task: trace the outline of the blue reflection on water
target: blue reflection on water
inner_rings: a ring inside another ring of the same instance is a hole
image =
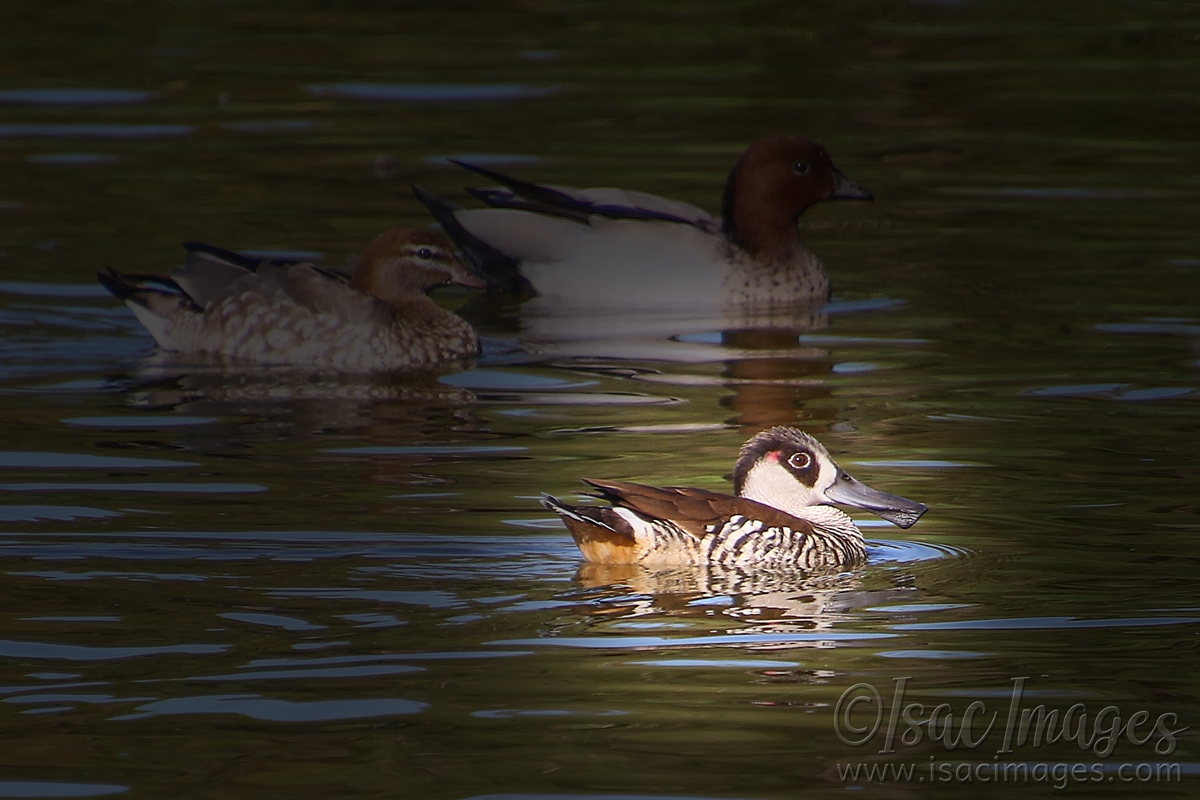
[[[132,469],[186,467],[198,466],[197,462],[96,455],[72,453],[28,452],[0,451],[0,468],[91,469]]]
[[[194,676],[187,679],[194,681],[242,681],[292,679],[330,679],[368,677],[424,672],[423,668],[394,664],[375,664],[371,665],[263,671]]]
[[[397,84],[348,82],[340,83],[312,84],[306,87],[309,92],[318,96],[333,97],[379,102],[404,102],[427,103],[497,101],[544,97],[557,91],[557,86],[536,86],[524,84]]]
[[[121,516],[120,512],[79,506],[28,505],[0,505],[0,521],[7,522],[68,521],[79,519],[101,519]]]
[[[187,125],[152,124],[94,124],[6,123],[0,125],[0,137],[11,138],[25,137],[36,138],[87,137],[98,138],[149,138],[186,136],[194,132],[195,127]]]
[[[85,153],[81,152],[66,152],[64,153],[54,153],[28,156],[26,160],[31,163],[61,166],[81,166],[110,163],[120,160],[120,156],[113,154]]]
[[[282,722],[320,722],[381,717],[419,713],[429,707],[428,703],[394,698],[382,698],[296,702],[265,698],[255,694],[233,694],[174,698],[150,703],[137,707],[135,712],[111,718],[115,720],[135,720],[153,717],[195,714],[235,714],[263,721]]]
[[[860,633],[827,631],[818,633],[751,633],[672,638],[644,636],[548,637],[488,641],[488,645],[513,646],[551,646],[592,649],[623,649],[684,647],[689,646],[752,645],[822,642],[851,642],[892,638],[896,634],[878,633]]]
[[[906,623],[891,625],[895,630],[1002,630],[1065,629],[1156,626],[1186,624],[1194,624],[1200,622],[1200,617],[1143,617],[1096,619],[1082,619],[1068,616],[1050,617],[1008,618],[919,623]]]
[[[29,88],[0,90],[0,102],[19,104],[50,105],[99,105],[132,104],[145,102],[157,96],[158,92],[120,89],[76,88]]]
[[[229,645],[215,644],[198,644],[114,647],[97,647],[8,640],[0,640],[0,656],[12,658],[68,660],[73,661],[106,661],[158,655],[208,655],[224,653],[229,649]]]
[[[44,781],[0,781],[0,797],[19,798],[47,798],[92,797],[121,793],[129,791],[129,786],[109,784]]]

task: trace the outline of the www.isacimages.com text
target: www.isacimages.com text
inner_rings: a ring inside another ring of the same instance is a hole
[[[1072,762],[960,761],[938,760],[931,757],[928,763],[860,762],[838,762],[837,767],[838,777],[844,785],[859,785],[889,783],[947,783],[970,784],[996,783],[1025,784],[1047,784],[1057,789],[1064,789],[1072,784],[1091,783],[1124,783],[1128,784],[1177,783],[1182,782],[1182,768],[1179,762],[1138,763]]]

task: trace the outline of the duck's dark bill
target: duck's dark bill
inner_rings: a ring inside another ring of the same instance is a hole
[[[829,197],[829,199],[850,199],[871,201],[874,198],[871,192],[839,171],[835,171],[836,183],[833,193]]]
[[[913,502],[914,508],[911,510],[885,510],[873,509],[874,513],[883,519],[905,529],[909,528],[916,523],[919,519],[928,509],[924,504]],[[905,498],[896,498],[902,500]]]
[[[849,505],[871,511],[883,519],[905,529],[912,527],[928,509],[926,505],[903,497],[882,492],[865,485],[844,472],[840,472],[835,482],[825,493],[828,498],[834,502]]]

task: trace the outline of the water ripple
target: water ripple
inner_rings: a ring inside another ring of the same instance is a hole
[[[333,656],[313,658],[281,658],[259,659],[250,662],[245,666],[255,668],[371,663],[394,660],[415,661],[443,661],[489,659],[532,655],[532,651],[517,651],[489,650],[487,651],[450,651],[412,652],[384,654]]]
[[[157,96],[158,92],[120,89],[66,88],[37,88],[35,89],[12,89],[0,91],[0,102],[16,104],[49,105],[106,105],[143,103]]]
[[[671,638],[646,636],[572,637],[553,637],[498,640],[485,642],[490,645],[507,646],[551,646],[590,649],[629,649],[686,647],[690,646],[757,645],[820,642],[848,642],[892,638],[895,634],[877,633],[841,633],[829,631],[817,633],[753,633]]]
[[[892,562],[907,563],[968,556],[972,553],[965,548],[941,544],[936,544],[899,540],[869,540],[867,544],[869,563],[875,564]]]
[[[0,781],[0,797],[11,798],[48,798],[93,797],[128,792],[130,787],[121,785],[49,781]]]
[[[135,712],[111,718],[119,721],[144,719],[153,717],[198,714],[235,714],[262,721],[281,722],[323,722],[371,718],[420,713],[430,706],[426,703],[404,699],[384,698],[298,702],[264,698],[255,694],[201,696],[167,699],[138,706]]]
[[[674,659],[659,659],[655,660],[631,661],[626,663],[636,666],[647,666],[689,668],[722,668],[745,669],[787,669],[801,666],[800,662],[765,660],[746,660]]]
[[[374,665],[261,671],[222,674],[206,676],[196,676],[186,679],[193,681],[238,681],[296,679],[315,679],[371,677],[423,672],[423,668],[396,664],[373,664]]]
[[[0,125],[0,137],[7,138],[27,137],[32,138],[90,137],[95,138],[140,138],[173,137],[190,135],[195,129],[190,125],[148,124],[92,124],[9,123]]]
[[[340,455],[387,456],[437,455],[442,456],[489,456],[528,452],[530,448],[523,446],[432,445],[416,445],[414,446],[368,446],[328,449],[321,452]]]
[[[875,655],[886,658],[948,660],[973,659],[987,657],[989,653],[973,651],[955,651],[928,649],[926,650],[898,650],[877,652]]]
[[[336,97],[375,102],[439,103],[501,101],[544,97],[557,91],[557,86],[535,86],[523,84],[395,84],[346,82],[342,83],[312,84],[306,87],[310,93],[323,97]]]
[[[210,655],[224,653],[229,649],[229,645],[172,645],[133,647],[97,647],[8,640],[0,640],[0,656],[12,658],[69,660],[74,661],[107,661],[149,656],[178,654],[195,655]]]
[[[2,451],[0,455],[0,468],[33,469],[135,469],[181,467],[198,466],[197,462],[96,455],[69,453]]]
[[[368,590],[334,587],[332,588],[302,588],[270,590],[270,595],[275,598],[288,599],[300,597],[333,600],[361,600],[422,606],[432,608],[460,608],[466,606],[466,602],[447,592],[432,590],[428,591]]]
[[[488,709],[490,710],[472,712],[471,717],[487,719],[506,719],[520,717],[553,717],[576,716],[622,716],[630,712],[620,710],[588,711],[561,709]]]
[[[1200,617],[1158,617],[1136,618],[1084,619],[1068,616],[1053,617],[1004,618],[942,622],[894,624],[890,627],[897,630],[992,630],[1079,629],[1125,627],[1162,626],[1168,625],[1189,624],[1200,622]]]
[[[0,505],[0,522],[25,522],[54,521],[67,522],[79,519],[102,519],[122,516],[119,512],[82,506],[24,505]]]
[[[97,705],[101,704],[143,702],[154,700],[154,697],[116,697],[111,695],[101,694],[39,693],[41,694],[26,694],[5,698],[3,702],[14,704],[54,703],[80,703]]]
[[[217,615],[224,619],[269,627],[273,627],[295,632],[321,630],[328,626],[314,624],[303,620],[274,614],[231,612]]]
[[[84,166],[98,164],[113,163],[120,160],[120,156],[113,154],[74,152],[64,152],[28,156],[26,160],[32,163],[59,166]]]
[[[207,425],[220,421],[215,417],[205,417],[181,415],[163,416],[102,416],[70,417],[61,419],[64,424],[115,429],[134,429],[157,428],[202,425]]]
[[[159,482],[103,483],[61,482],[59,483],[12,483],[0,484],[0,491],[29,492],[74,491],[131,492],[177,494],[238,494],[259,493],[269,491],[266,486],[255,484],[225,483],[175,483]],[[52,507],[31,506],[27,508],[60,508]],[[10,506],[6,508],[21,508],[17,506]],[[107,511],[107,515],[116,515]]]

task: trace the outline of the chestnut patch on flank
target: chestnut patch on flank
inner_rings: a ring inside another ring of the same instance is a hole
[[[565,516],[564,521],[585,559],[589,562],[611,564],[632,564],[637,562],[638,550],[635,542],[631,537],[622,535],[601,526],[587,523]]]

